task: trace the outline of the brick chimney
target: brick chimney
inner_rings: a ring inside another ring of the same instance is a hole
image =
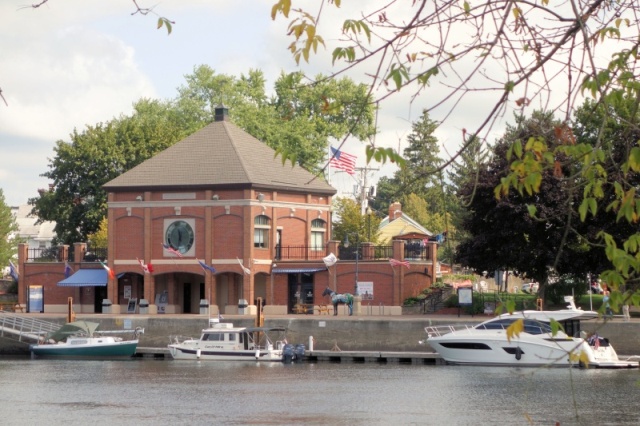
[[[391,222],[396,219],[402,216],[401,203],[397,202],[393,202],[389,207],[389,222]]]
[[[229,120],[228,113],[228,108],[222,104],[220,104],[215,108],[214,113],[214,117],[216,122],[221,121],[227,121]]]

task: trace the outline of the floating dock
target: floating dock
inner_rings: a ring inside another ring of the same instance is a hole
[[[434,352],[403,352],[381,351],[333,351],[325,350],[321,351],[316,350],[305,352],[305,362],[363,363],[401,364],[424,365],[441,365],[445,363],[439,354]],[[171,359],[168,348],[138,347],[136,351],[135,357],[142,358],[167,359]]]

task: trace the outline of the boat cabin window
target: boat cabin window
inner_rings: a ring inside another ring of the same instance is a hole
[[[569,336],[578,337],[580,334],[581,329],[580,324],[580,320],[574,319],[570,319],[562,322],[561,323],[564,329],[566,334]]]
[[[225,340],[224,335],[226,334],[222,333],[205,333],[203,336],[202,340],[205,341],[223,341]]]
[[[550,333],[552,328],[546,323],[541,322],[536,320],[528,319],[524,319],[524,332],[535,335],[539,334]],[[515,322],[518,318],[504,318],[478,325],[475,329],[505,329]]]

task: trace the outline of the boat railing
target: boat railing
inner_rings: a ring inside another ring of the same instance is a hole
[[[180,344],[186,341],[188,341],[199,340],[195,338],[190,336],[178,335],[171,335],[169,336],[170,344]]]
[[[456,331],[461,331],[474,329],[475,325],[439,325],[437,326],[429,326],[425,327],[425,331],[426,331],[429,337],[437,337]]]
[[[99,336],[107,336],[123,334],[129,334],[133,336],[133,339],[138,339],[142,333],[144,335],[144,328],[140,327],[136,327],[135,329],[110,330],[97,330],[92,334]]]

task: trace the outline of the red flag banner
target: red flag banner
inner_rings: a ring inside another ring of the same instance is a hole
[[[392,267],[399,266],[405,266],[408,270],[410,267],[410,263],[407,261],[402,261],[395,259],[391,258],[390,260],[389,258],[389,262]]]

